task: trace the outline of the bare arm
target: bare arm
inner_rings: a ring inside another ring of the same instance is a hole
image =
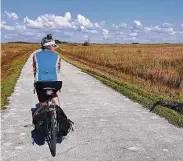
[[[36,75],[36,65],[35,56],[33,56],[33,69],[34,79]]]
[[[61,57],[59,56],[58,69],[59,73],[60,72],[61,66]]]

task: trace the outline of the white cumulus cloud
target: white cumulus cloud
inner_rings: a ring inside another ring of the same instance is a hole
[[[163,28],[160,26],[156,26],[154,27],[150,30],[160,33],[169,33],[174,32],[174,28],[166,28],[168,27],[164,28],[163,26]]]
[[[104,40],[109,40],[114,38],[110,35],[103,35],[102,38]]]
[[[175,29],[174,27],[173,29],[173,25],[169,23],[165,23],[161,25],[152,26],[148,27],[144,27],[145,34],[146,33],[151,33],[164,34],[175,35],[177,33]]]
[[[144,29],[140,21],[136,20],[135,19],[131,28],[131,31],[137,33],[143,31]]]
[[[36,21],[30,19],[27,17],[24,18],[24,25],[25,23],[26,27],[31,28],[43,28],[43,26],[38,20],[34,20]]]
[[[68,20],[66,21],[71,21],[71,19],[72,17],[70,12],[66,12],[65,17],[64,15],[64,19]]]
[[[102,28],[100,24],[98,23],[94,23],[94,26],[97,28]]]
[[[113,24],[112,27],[117,30],[126,29],[127,28],[127,24],[125,23],[122,23],[118,24]]]
[[[173,27],[173,25],[169,23],[165,23],[160,26],[162,28],[169,28]]]
[[[86,30],[87,33],[96,34],[98,34],[98,31],[93,29],[94,30]]]
[[[99,32],[95,30],[101,30],[101,26],[100,23],[94,22],[96,23],[92,23],[89,19],[84,16],[80,14],[77,15],[77,19],[73,20],[70,12],[68,12],[63,16],[57,16],[53,14],[45,14],[38,17],[37,19],[33,20],[27,17],[24,18],[24,24],[27,28],[42,29],[57,29],[55,30],[62,29],[76,29],[79,31],[91,33],[97,33]]]
[[[104,35],[108,35],[109,32],[108,29],[102,29]]]
[[[7,25],[5,21],[1,21],[0,27],[2,28],[0,29],[9,30],[15,30],[15,27]]]
[[[92,28],[93,26],[92,22],[84,16],[80,14],[77,15],[76,25],[85,27],[86,28]]]
[[[37,33],[29,32],[21,32],[20,35],[25,36],[35,36],[36,34]]]
[[[130,36],[135,37],[139,34],[137,33],[130,33]]]
[[[5,11],[5,13],[9,19],[13,20],[17,20],[19,18],[17,14],[14,12],[11,13],[7,11]]]
[[[66,36],[71,37],[73,36],[73,33],[69,32],[64,32],[65,37]]]
[[[150,24],[146,26],[138,20],[134,20],[131,24],[126,24],[125,22],[109,24],[104,21],[93,21],[81,14],[77,14],[77,17],[73,19],[70,12],[66,12],[63,16],[59,15],[51,14],[45,14],[41,15],[34,19],[27,17],[24,18],[24,21],[14,21],[19,23],[14,23],[7,21],[7,24],[3,19],[0,25],[4,35],[7,35],[3,39],[4,40],[10,38],[7,36],[11,36],[15,40],[22,40],[33,41],[31,40],[39,41],[48,33],[52,33],[55,38],[62,39],[65,41],[79,41],[77,42],[83,41],[82,35],[87,35],[91,37],[95,42],[131,42],[135,41],[144,42],[158,42],[165,39],[167,40],[183,42],[183,22],[181,25],[177,26],[167,22],[162,24],[152,25]],[[14,12],[10,13],[7,11],[5,11],[6,16],[10,19],[15,20],[19,19],[18,15]],[[18,34],[16,35],[8,35],[6,34]]]
[[[99,32],[95,29],[88,29],[83,26],[80,26],[78,31],[81,31],[85,33],[97,34]]]
[[[63,16],[57,16],[53,14],[45,14],[41,16],[39,16],[36,20],[32,20],[28,18],[29,17],[24,18],[24,24],[29,28],[50,28],[48,27],[53,28],[74,28],[74,26],[71,20],[71,14],[72,13],[68,12],[62,17]]]
[[[137,28],[141,27],[142,25],[140,21],[134,20],[134,21],[133,25]]]

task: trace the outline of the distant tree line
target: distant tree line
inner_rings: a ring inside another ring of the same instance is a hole
[[[13,42],[7,42],[10,43],[15,43],[28,44],[39,44],[36,42],[29,42],[19,41],[15,41]]]
[[[57,40],[55,40],[55,44],[56,43],[68,44],[69,42]]]

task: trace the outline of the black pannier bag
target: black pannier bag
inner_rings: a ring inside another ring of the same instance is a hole
[[[69,119],[68,119],[66,115],[62,109],[62,108],[56,105],[57,119],[57,120],[59,127],[59,131],[62,136],[67,136],[67,135],[71,130],[74,131],[73,128],[72,124],[73,125],[74,123]]]
[[[47,127],[45,126],[48,120],[50,113],[48,109],[48,106],[43,106],[45,107],[42,107],[36,111],[33,115],[33,124],[35,125],[36,129],[36,131],[39,130],[39,132],[45,132],[45,131]]]
[[[63,110],[59,106],[55,105],[57,117],[57,121],[59,128],[59,133],[63,136],[67,136],[67,135],[71,130],[74,131],[72,126],[74,123],[69,119],[67,117]],[[45,126],[45,125],[48,120],[48,117],[49,119],[51,113],[50,112],[48,109],[48,106],[44,106],[46,107],[42,107],[40,110],[36,111],[36,113],[37,114],[33,115],[33,124],[35,124],[37,128],[38,126],[39,131],[44,132],[42,131],[47,130]]]

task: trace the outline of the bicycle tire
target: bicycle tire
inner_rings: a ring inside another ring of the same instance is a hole
[[[56,138],[57,140],[56,133],[57,133],[56,128],[56,120],[54,116],[54,111],[51,116],[51,124],[49,125],[51,125],[50,129],[51,127],[51,132],[50,147],[50,151],[53,157],[57,156],[56,155],[56,141],[57,143]]]

